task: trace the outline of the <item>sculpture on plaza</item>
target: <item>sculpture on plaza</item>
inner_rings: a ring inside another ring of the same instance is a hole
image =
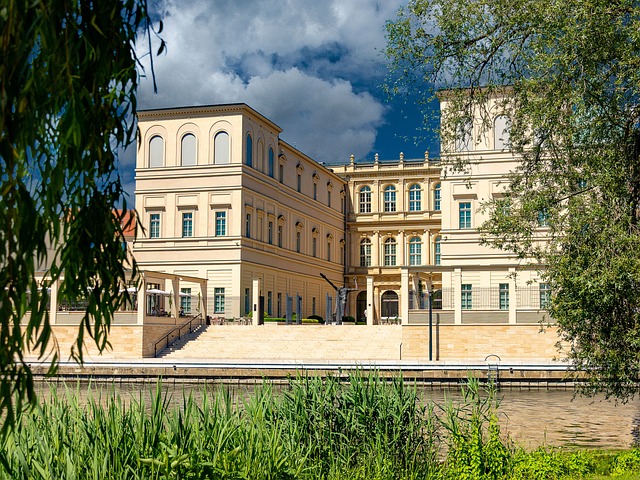
[[[349,288],[345,285],[341,287],[338,287],[332,282],[322,273],[319,275],[326,281],[335,289],[337,293],[337,297],[335,311],[335,319],[337,324],[342,324],[342,320],[344,316],[346,308],[347,298],[348,293],[352,291],[358,290],[357,279],[355,279],[355,288]]]

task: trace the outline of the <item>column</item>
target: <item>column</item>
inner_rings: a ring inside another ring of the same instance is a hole
[[[401,268],[401,281],[400,304],[400,309],[401,321],[403,325],[407,325],[409,318],[409,272],[407,268]]]
[[[171,316],[177,319],[179,317],[180,295],[179,297],[180,289],[180,281],[178,277],[174,277],[171,281],[172,282],[173,298],[170,315]]]
[[[254,278],[252,282],[252,324],[255,326],[259,325],[258,310],[259,301],[261,284],[260,278]]]
[[[453,274],[453,285],[452,300],[454,308],[454,324],[462,324],[461,292],[461,287],[462,281],[461,268],[455,268]]]
[[[367,286],[366,313],[367,325],[374,325],[374,311],[375,313],[374,304],[374,280],[373,276],[366,276],[366,282]]]
[[[515,271],[515,267],[510,267],[509,270],[509,315],[508,319],[510,324],[515,324],[517,315],[517,301],[516,288]]]
[[[137,297],[137,325],[143,325],[146,311],[147,301],[146,297],[147,283],[144,273],[141,275],[141,279],[139,283]]]
[[[50,322],[52,324],[57,324],[58,302],[58,295],[59,279],[51,283],[50,302],[50,312],[49,310]]]

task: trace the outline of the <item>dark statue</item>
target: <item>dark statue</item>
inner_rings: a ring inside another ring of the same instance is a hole
[[[358,290],[357,279],[355,281],[355,288],[349,288],[346,286],[338,287],[329,280],[324,274],[320,273],[320,276],[324,279],[336,290],[337,294],[337,299],[335,309],[335,318],[337,324],[342,324],[342,320],[345,314],[348,293],[352,291]]]

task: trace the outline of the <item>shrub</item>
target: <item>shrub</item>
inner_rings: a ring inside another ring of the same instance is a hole
[[[318,323],[323,324],[325,323],[323,317],[318,315],[311,315],[307,318],[310,319],[317,320]]]
[[[613,475],[621,475],[625,473],[634,472],[640,472],[640,450],[634,449],[628,452],[624,452],[618,455],[617,456],[614,461],[612,472]]]

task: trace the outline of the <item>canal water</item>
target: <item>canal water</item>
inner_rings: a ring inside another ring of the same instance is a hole
[[[600,397],[575,396],[573,389],[555,388],[538,388],[516,389],[501,389],[497,394],[500,403],[498,411],[502,432],[507,434],[520,446],[531,449],[544,445],[570,448],[609,449],[629,448],[640,441],[640,397],[624,404]],[[196,399],[202,397],[204,390],[211,391],[221,386],[229,390],[234,401],[245,398],[254,391],[257,384],[238,382],[213,383],[200,381],[196,383],[185,382],[163,383],[162,390],[177,404],[181,403],[184,393],[193,395]],[[126,401],[143,397],[147,406],[156,388],[155,382],[101,382],[92,382],[90,389],[94,392],[116,392]],[[443,388],[418,386],[420,397],[425,403],[431,401],[443,406],[448,402],[459,402],[462,396],[457,386]],[[89,387],[86,382],[78,383],[53,383],[58,391],[68,388],[79,393],[80,398],[86,397]],[[52,384],[41,382],[37,384],[38,395],[45,397],[49,392]]]

